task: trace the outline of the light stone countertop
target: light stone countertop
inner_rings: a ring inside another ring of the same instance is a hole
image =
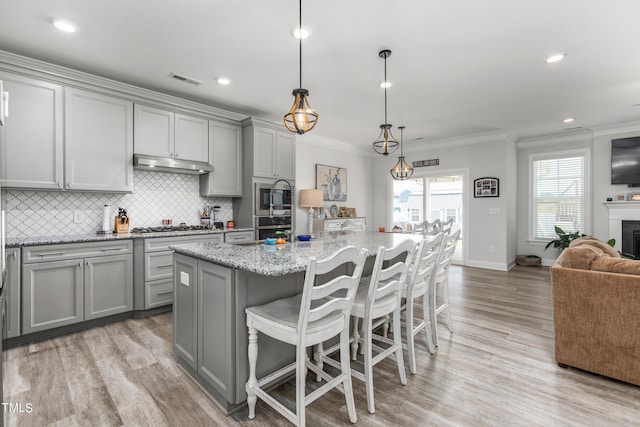
[[[305,271],[309,258],[313,256],[318,260],[328,257],[344,246],[353,246],[366,249],[369,256],[374,256],[379,246],[391,247],[401,241],[408,239],[418,241],[423,237],[420,235],[393,233],[363,232],[326,233],[308,242],[295,242],[282,245],[268,245],[260,244],[253,246],[236,245],[223,243],[219,244],[207,242],[202,243],[184,244],[170,246],[175,252],[210,262],[267,276],[281,276],[297,272]]]
[[[253,231],[253,228],[236,228],[233,230],[222,229],[210,230],[196,230],[163,232],[141,233],[114,234],[99,234],[95,233],[89,234],[64,235],[54,236],[32,236],[21,238],[6,238],[6,248],[29,246],[68,243],[74,243],[95,242],[128,239],[156,238],[163,237],[176,237],[194,235],[217,234],[230,232],[249,231]]]

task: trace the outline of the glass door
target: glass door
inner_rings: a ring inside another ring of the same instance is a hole
[[[452,173],[450,174],[424,175],[403,181],[393,181],[393,226],[400,227],[404,230],[412,229],[418,224],[425,220],[432,221],[439,219],[444,222],[453,219],[452,232],[463,229],[463,189],[464,175],[460,173]],[[464,258],[463,254],[464,232],[463,230],[454,255],[453,262],[457,264],[462,264]]]

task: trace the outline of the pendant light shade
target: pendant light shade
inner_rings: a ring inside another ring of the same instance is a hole
[[[310,106],[307,98],[309,94],[308,90],[302,88],[302,36],[299,39],[299,77],[300,81],[299,88],[292,91],[292,95],[295,97],[294,102],[290,110],[284,117],[284,122],[285,126],[289,131],[300,134],[303,134],[313,129],[317,122],[318,115]],[[299,0],[299,28],[302,29],[302,0]]]
[[[400,145],[401,153],[396,164],[390,171],[392,177],[396,180],[405,180],[410,178],[413,174],[414,170],[405,160],[403,153],[403,134],[404,126],[400,126],[399,128],[401,132],[401,140]]]
[[[391,50],[383,50],[378,53],[380,57],[384,58],[384,87],[385,101],[384,105],[385,115],[385,120],[384,124],[380,125],[381,130],[380,134],[373,144],[373,148],[376,153],[381,154],[385,156],[396,151],[399,144],[397,140],[392,136],[391,129],[392,125],[387,122],[387,79],[386,60],[391,54]]]

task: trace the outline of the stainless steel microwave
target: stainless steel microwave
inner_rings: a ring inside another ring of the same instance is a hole
[[[264,216],[283,215],[290,216],[292,207],[292,188],[273,188],[273,184],[256,183],[255,194],[256,199],[255,203],[256,213],[257,216]]]

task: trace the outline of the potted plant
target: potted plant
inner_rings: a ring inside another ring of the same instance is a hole
[[[561,228],[555,225],[555,231],[558,237],[559,238],[549,241],[545,247],[545,250],[552,246],[552,244],[554,248],[559,248],[562,250],[568,247],[572,241],[578,238],[587,236],[577,231],[571,233],[567,233]]]

